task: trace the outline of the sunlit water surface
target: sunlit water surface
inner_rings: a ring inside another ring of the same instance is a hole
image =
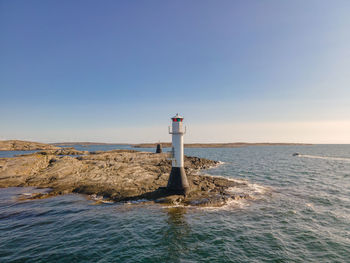
[[[186,149],[185,153],[189,155],[203,157],[224,162],[221,166],[202,172],[215,176],[221,176],[249,181],[258,196],[255,200],[245,200],[234,202],[223,208],[198,208],[169,207],[139,203],[94,205],[94,202],[82,195],[69,195],[33,201],[18,201],[18,197],[23,193],[37,190],[29,188],[16,188],[0,189],[0,262],[350,262],[350,145],[315,145],[313,146],[268,146],[237,148],[209,149]],[[79,148],[83,150],[109,150],[115,148],[128,148],[128,146],[92,146]],[[301,156],[292,156],[297,151]]]

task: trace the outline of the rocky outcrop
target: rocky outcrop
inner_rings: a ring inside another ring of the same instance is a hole
[[[220,206],[225,204],[229,199],[244,198],[244,196],[233,195],[226,191],[230,187],[238,187],[245,184],[223,178],[200,175],[196,172],[200,169],[206,169],[219,164],[218,162],[196,157],[185,157],[185,167],[191,190],[187,196],[172,195],[164,188],[167,184],[171,167],[171,162],[166,154],[158,154],[125,150],[89,153],[76,151],[80,156],[62,156],[62,151],[47,151],[10,158],[0,158],[0,187],[23,186],[35,186],[41,188],[49,188],[53,190],[47,196],[71,193],[80,193],[98,196],[102,196],[106,199],[116,201],[124,201],[142,199],[152,200],[159,203],[210,206]],[[39,198],[46,197],[40,194]]]
[[[3,141],[0,141],[0,151],[20,151],[39,150],[56,150],[61,148],[48,144],[34,142],[15,140],[7,140]]]
[[[35,154],[48,155],[69,155],[73,156],[80,155],[85,155],[90,154],[89,151],[81,151],[74,149],[76,148],[70,147],[67,147],[63,148],[59,148],[56,150],[45,150],[34,153],[35,156]],[[23,154],[25,155],[20,155],[22,156],[26,156],[29,154]]]

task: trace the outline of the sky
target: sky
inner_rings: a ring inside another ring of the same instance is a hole
[[[350,1],[300,0],[291,1],[257,0],[228,1],[198,0],[133,0],[83,0],[31,0],[0,0],[0,140],[19,139],[44,142],[84,141],[127,143],[171,141],[168,129],[170,118],[177,113],[184,115],[187,132],[184,142],[289,142],[312,143],[350,143]]]

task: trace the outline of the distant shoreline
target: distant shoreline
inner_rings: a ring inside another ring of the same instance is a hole
[[[296,143],[253,143],[237,142],[232,143],[192,143],[184,144],[184,147],[189,148],[232,148],[252,146],[280,146],[303,145],[312,145],[314,144]],[[142,143],[138,144],[118,143],[109,143],[87,142],[65,142],[63,143],[53,143],[50,145],[61,146],[70,146],[79,145],[83,146],[96,145],[129,145],[134,148],[154,148],[159,143]],[[160,142],[161,145],[166,148],[171,147],[171,142]]]
[[[311,145],[313,144],[293,143],[251,143],[237,142],[235,143],[192,143],[184,144],[185,149],[186,148],[234,148],[252,146],[282,146],[303,145]],[[135,144],[131,145],[132,147],[137,148],[150,148],[157,147],[155,146],[159,143],[144,143],[142,144]],[[171,142],[166,142],[168,143],[160,143],[163,147],[171,147]]]
[[[74,142],[52,143],[49,144],[33,142],[16,140],[8,140],[6,141],[0,141],[0,151],[9,151],[44,150],[56,150],[60,148],[58,146],[65,147],[63,146],[72,147],[76,145],[84,146],[111,145],[122,145],[129,146],[133,148],[155,148],[158,143],[142,143],[138,144],[122,143],[110,143],[88,142]],[[254,143],[237,142],[233,143],[192,143],[184,144],[184,148],[232,148],[252,146],[280,146],[303,145],[312,145],[314,144],[292,143]],[[160,142],[162,147],[167,148],[171,147],[171,142]]]
[[[68,146],[79,145],[83,146],[96,145],[131,145],[133,144],[125,143],[108,143],[92,142],[63,142],[61,143],[49,143],[50,145],[59,146]]]

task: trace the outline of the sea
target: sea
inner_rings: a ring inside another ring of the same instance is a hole
[[[186,155],[201,157],[221,161],[221,166],[200,172],[213,176],[219,176],[249,183],[244,189],[232,187],[231,192],[249,193],[250,199],[235,200],[220,208],[211,207],[201,208],[153,204],[142,200],[132,202],[96,204],[94,200],[83,195],[73,194],[44,199],[25,201],[19,199],[22,194],[46,190],[31,188],[0,188],[0,262],[191,262],[350,262],[350,145],[300,145],[296,146],[253,146],[238,148],[189,148],[184,150]],[[77,149],[90,151],[120,149],[131,149],[128,145],[101,145],[84,147],[76,145]],[[15,152],[2,152],[0,157],[14,156]],[[136,149],[143,151],[153,151],[156,149]]]

